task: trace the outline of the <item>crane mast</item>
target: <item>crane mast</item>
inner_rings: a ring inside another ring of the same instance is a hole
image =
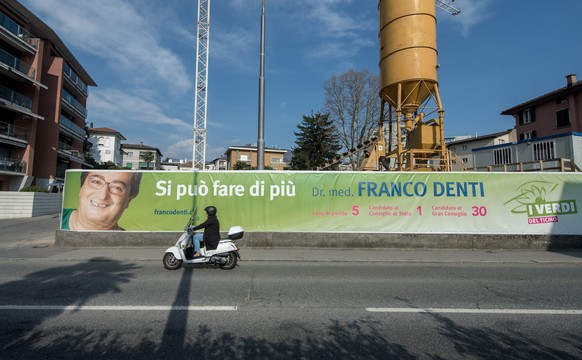
[[[206,148],[207,99],[209,44],[210,10],[210,0],[198,0],[197,42],[196,47],[196,83],[195,92],[194,115],[193,152],[193,169],[198,170],[204,170],[205,166]]]
[[[452,15],[456,15],[460,14],[460,10],[456,8],[451,4],[444,0],[437,0],[436,3],[436,7],[440,8],[442,10],[451,14]],[[453,1],[455,0],[451,0]]]

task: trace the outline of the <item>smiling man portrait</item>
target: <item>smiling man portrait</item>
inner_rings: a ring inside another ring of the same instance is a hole
[[[91,171],[81,173],[81,187],[79,193],[79,202],[78,209],[63,209],[62,224],[61,228],[64,230],[124,230],[118,225],[118,221],[133,199],[138,195],[141,178],[141,173],[125,171]]]

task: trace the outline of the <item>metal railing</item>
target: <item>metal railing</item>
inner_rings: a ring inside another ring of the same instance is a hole
[[[63,89],[62,92],[62,99],[71,106],[82,114],[82,115],[85,119],[87,116],[87,112],[86,108],[77,101],[70,93]]]
[[[67,118],[62,115],[60,115],[59,119],[59,123],[65,127],[66,128],[70,130],[84,139],[87,135],[86,130],[75,124],[74,122]]]
[[[14,104],[22,107],[32,111],[32,99],[29,98],[21,94],[2,85],[0,85],[0,98],[4,99]]]
[[[29,129],[24,127],[17,126],[12,124],[0,121],[0,136],[4,136],[10,138],[21,140],[28,142],[29,138]]]
[[[545,172],[543,171],[552,172],[550,171],[558,172],[580,172],[581,170],[572,159],[562,158],[557,158],[553,159],[523,162],[495,165],[491,165],[480,167],[475,167],[469,170],[476,171],[499,172]]]
[[[71,68],[65,63],[64,69],[64,73],[75,86],[86,96],[88,95],[88,89],[87,85],[83,82]]]
[[[3,13],[0,12],[0,26],[2,27],[29,45],[38,50],[38,39],[34,38],[32,34],[28,31],[23,28]]]
[[[11,54],[1,49],[0,50],[0,62],[1,62],[7,65],[32,78],[34,78],[36,73],[35,69],[28,64],[22,61]]]
[[[21,160],[17,159],[6,158],[0,157],[0,171],[4,171],[21,173],[25,173],[26,171],[26,162]]]

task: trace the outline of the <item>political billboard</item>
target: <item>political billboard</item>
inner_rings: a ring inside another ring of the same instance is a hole
[[[578,208],[582,201],[582,175],[572,173],[395,172],[302,172],[272,171],[213,171],[195,172],[173,171],[148,171],[68,170],[66,176],[61,229],[69,230],[181,231],[192,216],[197,224],[205,219],[204,208],[210,205],[217,206],[222,228],[238,224],[250,232],[439,233],[472,234],[582,234],[582,224]]]

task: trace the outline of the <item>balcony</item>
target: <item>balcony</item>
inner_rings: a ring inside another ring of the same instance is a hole
[[[23,143],[24,144],[28,143],[29,137],[29,129],[4,122],[0,122],[0,139],[15,140],[19,143]],[[9,142],[12,143],[14,142]]]
[[[65,129],[75,136],[81,140],[85,140],[85,139],[87,135],[86,130],[77,125],[72,121],[61,115],[59,118],[59,123],[61,127]]]
[[[76,74],[65,62],[64,71],[65,78],[69,80],[71,84],[73,84],[86,98],[88,95],[88,87]]]
[[[32,112],[32,99],[29,98],[21,94],[2,85],[0,85],[0,99],[6,100],[12,104],[26,109]]]
[[[76,112],[84,119],[86,119],[87,115],[87,111],[85,107],[78,102],[70,93],[63,89],[62,92],[62,99],[66,105],[67,105]]]
[[[74,148],[70,145],[59,140],[58,145],[58,153],[68,160],[74,161],[80,163],[84,163],[84,156],[82,152],[77,149]]]
[[[4,172],[8,172],[19,173],[24,174],[26,171],[26,162],[21,160],[17,159],[6,158],[0,157],[0,171]]]
[[[38,39],[36,38],[29,32],[23,28],[3,13],[0,12],[0,35],[15,46],[34,54],[38,48]]]
[[[28,78],[33,79],[36,74],[36,70],[26,63],[22,62],[22,61],[11,54],[1,49],[0,50],[0,62],[8,67],[17,71]]]

